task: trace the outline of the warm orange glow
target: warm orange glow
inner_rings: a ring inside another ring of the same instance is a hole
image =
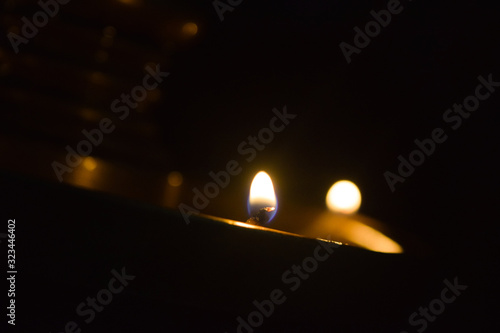
[[[176,171],[173,171],[169,173],[167,178],[168,180],[168,184],[173,187],[177,187],[183,184],[183,177],[181,173]]]
[[[332,186],[328,192],[326,199],[326,203],[328,207],[331,211],[336,213],[351,214],[357,212],[360,206],[361,202],[361,194],[358,188],[355,184],[351,182],[346,180],[342,180],[337,182]]]
[[[88,171],[92,171],[97,167],[97,163],[94,158],[89,156],[90,157],[85,157],[82,164]]]
[[[83,119],[84,119],[87,121],[98,122],[101,118],[102,120],[102,116],[97,110],[88,108],[82,108],[79,113]]]
[[[140,0],[117,0],[120,2],[124,4],[129,5],[135,6],[140,5],[142,1]]]
[[[182,33],[187,36],[191,37],[197,34],[198,30],[198,26],[195,23],[191,22],[187,22],[189,23],[185,23],[182,28]]]
[[[91,73],[89,77],[90,81],[95,84],[104,84],[106,79],[105,75],[103,73],[96,71],[95,71]]]

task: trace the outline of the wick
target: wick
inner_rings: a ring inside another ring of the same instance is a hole
[[[276,207],[264,207],[259,210],[256,215],[253,216],[249,218],[246,222],[247,223],[255,225],[262,225],[267,222],[268,222],[269,218],[268,213],[274,211]]]

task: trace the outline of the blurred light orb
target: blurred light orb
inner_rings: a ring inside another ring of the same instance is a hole
[[[89,156],[84,158],[83,163],[84,168],[88,170],[88,171],[92,171],[97,168],[97,163],[95,159],[94,158]]]
[[[361,194],[357,186],[353,182],[345,180],[341,180],[332,185],[327,194],[326,201],[327,206],[332,212],[346,214],[351,214],[355,213],[359,209],[361,202]]]
[[[198,31],[198,27],[195,23],[191,22],[187,22],[189,23],[185,23],[182,28],[182,33],[185,35],[190,37],[196,35]]]
[[[170,186],[175,187],[182,185],[183,181],[183,177],[181,173],[176,171],[173,171],[169,173],[167,177],[168,183]]]

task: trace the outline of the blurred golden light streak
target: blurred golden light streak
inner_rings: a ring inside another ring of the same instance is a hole
[[[306,235],[323,238],[327,235],[332,235],[333,238],[345,243],[358,246],[373,251],[385,253],[402,253],[403,249],[398,243],[375,228],[375,226],[370,226],[362,221],[372,224],[378,223],[370,223],[370,219],[357,214],[352,216],[330,213],[332,212],[325,212],[305,231]]]

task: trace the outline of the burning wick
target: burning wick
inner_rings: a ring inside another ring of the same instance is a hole
[[[248,215],[251,217],[245,222],[250,224],[262,226],[269,223],[274,217],[277,211],[278,205],[272,181],[269,175],[265,171],[260,171],[254,178],[251,185],[248,203]]]
[[[250,217],[246,222],[247,223],[255,225],[262,225],[268,222],[269,222],[271,217],[269,213],[275,210],[275,207],[266,207],[260,209],[255,216]]]

